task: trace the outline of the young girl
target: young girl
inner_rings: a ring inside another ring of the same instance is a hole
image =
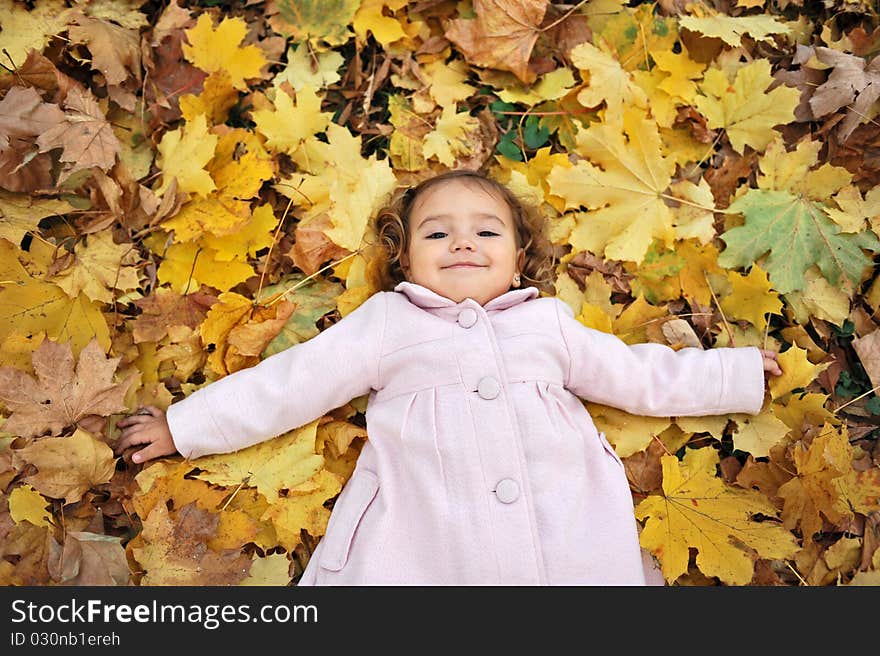
[[[538,293],[547,282],[549,245],[538,222],[504,186],[474,172],[455,172],[427,180],[407,192],[377,218],[377,233],[389,254],[385,274],[397,286],[372,296],[353,312],[312,339],[212,383],[168,408],[126,418],[116,452],[144,444],[132,457],[138,463],[177,451],[188,458],[240,449],[307,423],[368,392],[367,438],[354,471],[337,500],[326,531],[301,578],[300,585],[329,584],[646,584],[646,576],[628,482],[620,459],[593,422],[581,398],[644,415],[675,416],[759,412],[764,396],[764,373],[781,374],[774,352],[754,348],[675,349],[652,343],[629,346],[614,336],[582,326],[565,303]]]

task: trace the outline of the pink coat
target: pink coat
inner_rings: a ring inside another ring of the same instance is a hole
[[[581,398],[644,415],[683,416],[759,412],[764,395],[762,358],[757,348],[674,349],[654,343],[629,346],[616,337],[582,326],[565,303],[529,288],[510,291],[481,306],[471,299],[456,303],[421,286],[404,281],[393,292],[376,293],[345,318],[313,338],[204,387],[168,409],[167,418],[178,450],[188,458],[240,449],[310,422],[355,397],[370,393],[366,415],[368,436],[352,476],[335,503],[326,533],[311,558],[300,584],[645,585],[646,573],[627,479],[620,458],[595,426]]]

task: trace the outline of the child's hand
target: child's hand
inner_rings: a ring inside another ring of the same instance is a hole
[[[778,376],[783,373],[781,368],[778,363],[778,354],[774,351],[766,349],[759,349],[763,359],[763,367],[765,374],[768,373],[774,376]]]
[[[128,448],[135,445],[146,444],[149,445],[134,453],[131,458],[136,464],[159,457],[176,453],[176,449],[164,411],[154,406],[148,406],[117,422],[117,426],[124,428],[115,446],[115,453],[119,455]]]

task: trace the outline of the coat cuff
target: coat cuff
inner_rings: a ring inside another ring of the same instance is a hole
[[[721,358],[722,366],[722,385],[717,414],[737,413],[758,414],[763,406],[765,391],[765,382],[762,356],[758,347],[714,348]]]
[[[207,388],[202,388],[194,392],[187,398],[170,405],[166,412],[166,419],[177,451],[187,459],[194,459],[209,453],[223,452],[223,449],[218,449],[218,437],[223,443],[228,444],[226,437],[214,420],[212,411],[207,399],[209,392]]]

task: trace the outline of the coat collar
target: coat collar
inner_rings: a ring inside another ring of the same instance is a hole
[[[456,308],[467,304],[478,305],[473,299],[467,298],[459,304],[427,288],[417,284],[404,281],[395,286],[394,291],[402,293],[414,304],[423,309]],[[486,312],[506,309],[539,296],[539,291],[534,286],[511,290],[489,301],[483,308]]]

